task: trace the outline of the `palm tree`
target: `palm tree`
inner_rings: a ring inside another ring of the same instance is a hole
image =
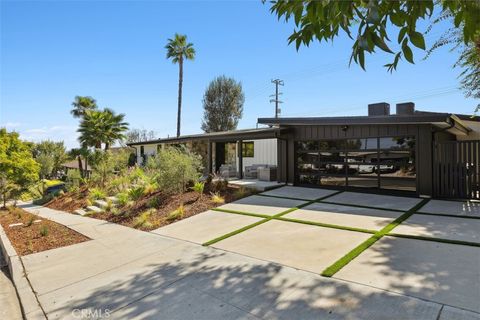
[[[105,150],[108,150],[111,144],[118,140],[121,140],[125,138],[124,134],[128,129],[128,123],[124,122],[124,114],[117,114],[111,109],[106,108],[102,111],[98,110],[87,110],[84,114],[77,131],[80,132],[79,141],[82,146],[92,146],[97,149],[101,149],[102,143],[105,145]]]
[[[75,118],[79,118],[83,117],[86,111],[89,110],[96,110],[97,108],[96,100],[94,98],[87,96],[76,96],[74,102],[72,103],[73,109],[72,107],[71,113]]]
[[[179,63],[179,77],[178,100],[177,127],[177,137],[180,136],[181,112],[182,93],[183,75],[183,65],[184,59],[189,60],[194,60],[195,56],[195,50],[192,43],[187,43],[187,36],[185,35],[175,34],[174,39],[168,39],[168,43],[165,47],[167,50],[167,59],[171,59],[174,64]]]

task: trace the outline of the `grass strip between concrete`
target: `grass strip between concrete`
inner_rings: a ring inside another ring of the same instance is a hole
[[[375,234],[377,230],[371,230],[353,227],[344,226],[332,224],[323,223],[314,221],[304,220],[295,219],[282,217],[276,217],[275,220],[285,221],[288,222],[297,223],[316,226],[343,230],[352,231],[371,234]]]
[[[265,197],[273,198],[284,199],[292,200],[309,201],[313,201],[310,199],[300,198],[284,196],[270,195],[259,193],[254,195]]]
[[[385,236],[389,236],[403,238],[419,240],[437,242],[450,244],[461,245],[471,246],[476,247],[480,247],[480,243],[467,241],[441,238],[431,237],[412,235],[400,234],[394,233],[390,233]]]
[[[271,216],[267,215],[254,213],[246,212],[236,210],[217,208],[213,208],[209,210],[219,212],[230,213],[235,214],[248,216],[262,218],[268,218]]]
[[[422,201],[380,230],[374,234],[369,238],[353,249],[344,256],[328,267],[320,275],[327,277],[331,277],[335,274],[372,245],[386,235],[396,227],[411,216],[418,210],[426,204],[430,199],[423,199]]]
[[[218,242],[245,231],[272,220],[309,205],[326,198],[339,194],[344,191],[339,191],[329,195],[321,197],[317,199],[313,200],[307,202],[274,215],[266,217],[264,220],[261,220],[231,232],[216,238],[206,242],[201,245],[208,246]],[[242,213],[246,215],[250,215],[248,213],[244,212]],[[240,211],[235,211],[236,214],[240,213]],[[216,208],[217,212],[220,208]]]

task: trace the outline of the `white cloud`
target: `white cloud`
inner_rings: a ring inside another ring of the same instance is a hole
[[[3,127],[8,129],[12,129],[20,127],[22,124],[18,122],[7,122],[3,124],[0,124],[0,127]]]
[[[60,141],[64,141],[65,145],[68,149],[78,147],[77,139],[78,135],[76,131],[77,127],[75,126],[53,125],[55,126],[36,128],[32,128],[23,130],[19,130],[20,135],[22,139],[29,141],[38,142],[44,140]]]

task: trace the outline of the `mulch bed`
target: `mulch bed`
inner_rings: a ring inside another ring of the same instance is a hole
[[[0,209],[0,223],[17,253],[22,256],[47,250],[66,246],[83,242],[90,239],[64,226],[30,213],[20,208],[11,207],[7,209]],[[20,223],[24,223],[23,226],[10,227],[9,224]],[[42,231],[47,230],[47,234],[42,236]],[[41,220],[41,222],[35,223],[30,222],[36,220]]]
[[[87,186],[84,186],[75,192],[68,192],[60,196],[55,197],[54,199],[43,205],[45,206],[54,209],[68,212],[72,213],[76,210],[87,206],[88,190]]]
[[[214,203],[211,199],[210,194],[204,194],[201,198],[197,192],[189,191],[181,194],[171,195],[166,195],[161,192],[157,192],[144,197],[132,205],[128,205],[118,209],[116,214],[109,212],[94,213],[89,217],[105,220],[126,226],[135,228],[146,231],[149,231],[192,216],[216,207],[222,205],[222,203]],[[154,198],[158,198],[159,205],[155,208],[149,219],[150,224],[147,226],[136,226],[135,221],[137,217],[150,208],[148,204]],[[232,188],[230,187],[220,193],[227,203],[236,200],[238,196],[234,192],[239,188]],[[170,213],[177,209],[182,204],[185,211],[184,215],[174,220],[167,219]]]

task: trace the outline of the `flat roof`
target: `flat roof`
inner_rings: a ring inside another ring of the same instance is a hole
[[[190,135],[186,135],[178,137],[165,138],[126,144],[130,146],[168,143],[181,143],[191,141],[200,141],[204,140],[217,142],[220,141],[247,140],[275,138],[282,132],[287,130],[276,127],[264,128],[246,129],[216,132],[207,133]]]
[[[467,115],[457,115],[449,113],[440,113],[416,111],[413,115],[408,115],[354,116],[328,117],[294,117],[272,118],[259,118],[258,123],[270,125],[356,125],[367,125],[398,124],[406,124],[449,123],[451,118],[456,118],[460,120],[479,121],[479,117],[474,117]]]

